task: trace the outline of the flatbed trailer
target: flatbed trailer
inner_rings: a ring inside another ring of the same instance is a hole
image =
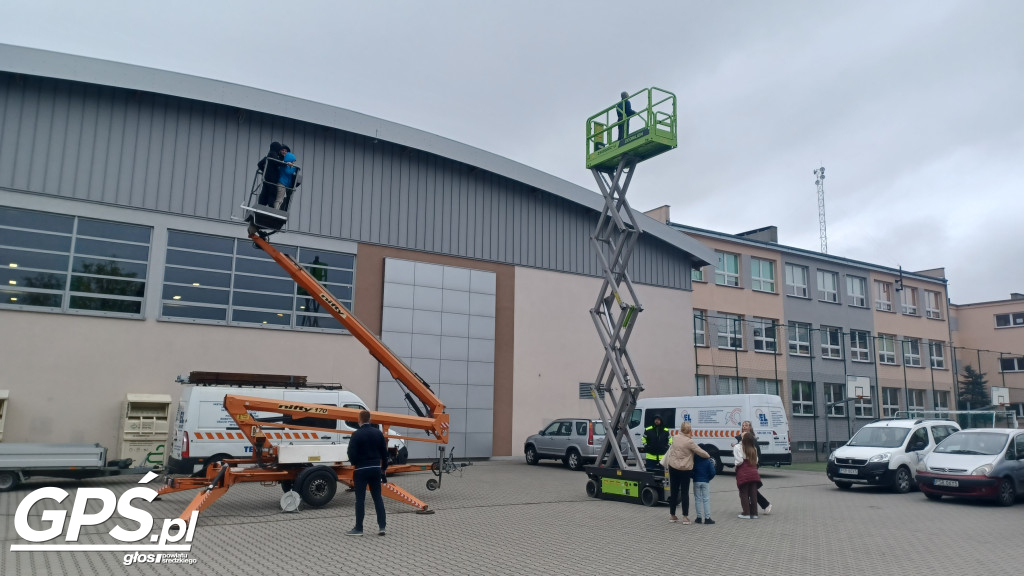
[[[0,443],[0,491],[12,490],[24,481],[34,477],[50,477],[79,479],[118,475],[126,473],[130,470],[131,459],[107,461],[107,449],[99,444]]]

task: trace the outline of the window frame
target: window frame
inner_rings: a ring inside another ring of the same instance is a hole
[[[692,267],[691,270],[691,282],[706,282],[704,275],[703,267]]]
[[[925,289],[925,303],[926,317],[930,319],[941,320],[942,318],[942,311],[939,304],[941,295],[939,292]]]
[[[733,376],[719,375],[716,379],[716,395],[722,395],[745,394],[745,384],[746,378]],[[723,384],[726,388],[726,392],[722,392]]]
[[[1024,372],[1024,357],[1012,356],[1002,356],[999,360],[1000,373],[1015,373]],[[1013,364],[1016,368],[1007,370],[1004,362],[1008,361]]]
[[[816,417],[814,394],[814,387],[813,382],[807,381],[793,380],[791,383],[791,393],[790,398],[791,412],[794,417]]]
[[[933,396],[933,404],[935,410],[950,410],[950,392],[945,390],[936,390]],[[940,403],[940,398],[944,400]]]
[[[800,298],[809,299],[809,269],[805,266],[795,264],[785,263],[785,269],[786,295]],[[796,284],[797,279],[795,272],[801,272],[803,284]]]
[[[838,280],[838,273],[819,269],[816,274],[817,282],[817,301],[838,304],[840,303],[839,295]],[[826,284],[831,284],[831,288],[826,290]]]
[[[778,354],[778,344],[777,340],[778,332],[778,324],[774,319],[754,317],[751,323],[753,330],[753,335],[754,351],[758,353]],[[769,329],[771,332],[771,336],[766,336]],[[757,335],[760,329],[761,335]],[[770,344],[771,349],[768,349]]]
[[[751,257],[751,289],[755,291],[774,294],[776,291],[776,282],[774,270],[775,261],[756,257]],[[767,264],[768,278],[764,277],[765,268]]]
[[[743,343],[743,323],[744,319],[742,315],[719,312],[718,318],[719,322],[716,322],[717,332],[716,345],[717,349],[744,350]],[[728,332],[722,332],[723,325],[729,324],[736,330]],[[729,344],[738,343],[738,346],[729,345],[723,346],[722,341],[723,337],[727,339]]]
[[[779,380],[763,378],[755,378],[753,394],[765,394],[781,396],[781,384]],[[774,387],[774,392],[769,390]]]
[[[842,328],[829,326],[821,326],[819,330],[820,350],[822,359],[843,360],[843,355]]]
[[[995,329],[1003,329],[1024,327],[1024,312],[1011,312],[1007,313],[994,315],[995,321]],[[1005,317],[1007,323],[1004,325],[1000,325],[999,320],[1001,317]]]
[[[841,399],[846,399],[845,384],[841,383],[831,383],[825,382],[823,387],[827,409],[826,414],[829,417],[846,417],[846,404],[842,403],[829,406],[828,405],[838,401],[833,397],[838,393]]]
[[[944,342],[938,341],[929,341],[928,343],[930,362],[929,366],[933,369],[937,369],[942,370],[946,369],[944,350]],[[935,354],[937,350],[939,354]]]
[[[850,360],[854,362],[862,362],[871,363],[871,346],[870,344],[871,336],[868,331],[858,330],[850,330]],[[862,336],[864,342],[860,342]]]
[[[895,417],[896,413],[900,411],[900,389],[892,387],[882,387],[882,396],[880,404],[882,408],[882,418],[888,418]],[[895,399],[895,403],[891,403],[893,399]]]
[[[788,334],[787,338],[789,355],[796,356],[807,357],[811,356],[810,348],[811,344],[810,331],[811,333],[811,324],[802,322],[790,321],[788,325]],[[806,333],[806,340],[799,339],[802,333]],[[805,348],[805,352],[801,352],[801,348]]]
[[[846,275],[847,295],[849,300],[848,305],[852,307],[867,308],[867,279],[863,277],[851,275]],[[859,294],[853,289],[856,282],[859,282],[861,290]]]
[[[892,295],[893,283],[879,280],[874,280],[875,309],[879,311],[888,312],[894,312],[893,307],[893,299]]]
[[[901,313],[904,315],[919,316],[919,302],[917,288],[909,286],[904,286],[900,292],[901,294]]]
[[[921,356],[921,340],[917,338],[908,338],[903,338],[901,346],[903,353],[903,362],[906,367],[922,367]]]
[[[694,309],[694,327],[694,346],[707,347],[709,346],[707,335],[707,314],[706,310]],[[700,341],[698,344],[698,334],[700,337]]]
[[[741,286],[739,278],[741,259],[739,254],[717,250],[716,253],[718,257],[715,269],[715,285],[741,288]],[[733,271],[729,271],[729,258],[735,258],[735,266]],[[735,282],[734,284],[728,282],[731,280]],[[720,269],[719,264],[722,266]]]
[[[889,334],[879,334],[876,338],[876,357],[880,364],[891,365],[897,365],[895,349],[896,347],[896,336]]]
[[[853,416],[856,418],[862,418],[869,419],[874,418],[874,404],[872,398],[861,398],[853,401]]]
[[[908,412],[917,411],[922,412],[926,410],[926,390],[923,389],[907,388],[908,396]]]

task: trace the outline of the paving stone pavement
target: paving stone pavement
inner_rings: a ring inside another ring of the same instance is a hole
[[[380,538],[373,531],[360,538],[343,535],[354,525],[353,494],[342,491],[324,508],[281,513],[278,486],[237,485],[200,516],[190,553],[191,565],[144,563],[124,566],[124,552],[11,552],[11,544],[25,544],[13,528],[16,506],[35,488],[53,484],[72,492],[80,486],[107,487],[119,493],[137,485],[138,475],[73,482],[36,481],[0,496],[0,576],[96,574],[374,574],[613,574],[669,572],[712,575],[929,574],[1011,573],[1024,566],[1021,531],[1024,526],[1024,501],[1010,508],[965,501],[928,502],[919,492],[899,496],[878,488],[836,489],[823,474],[782,469],[763,470],[764,492],[775,506],[774,514],[755,520],[738,520],[739,504],[733,475],[726,472],[711,483],[714,526],[669,524],[668,509],[586,498],[585,475],[551,464],[529,467],[518,459],[477,462],[460,477],[446,475],[438,492],[425,489],[429,474],[405,475],[391,479],[429,504],[436,514],[419,516],[409,507],[387,499],[388,535]],[[167,496],[144,507],[158,519],[176,517],[192,498],[190,491]],[[80,543],[115,544],[107,532],[119,522],[131,530],[136,524],[116,516],[103,525],[83,528]],[[44,529],[39,516],[43,509],[70,509],[72,497],[59,504],[52,502],[35,506],[29,524]],[[371,504],[364,527],[376,527]]]

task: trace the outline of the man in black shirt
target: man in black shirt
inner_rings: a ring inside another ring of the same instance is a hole
[[[365,496],[368,487],[373,499],[379,528],[378,535],[385,536],[386,516],[381,490],[382,482],[386,483],[386,470],[388,458],[387,441],[381,431],[370,423],[370,411],[362,410],[359,414],[359,428],[351,436],[347,450],[350,464],[355,467],[354,476],[354,488],[356,499],[356,527],[345,534],[359,536],[363,535],[363,523],[365,511]]]

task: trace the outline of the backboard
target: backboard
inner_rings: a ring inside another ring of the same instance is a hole
[[[861,376],[847,376],[847,395],[848,399],[856,399],[858,398],[871,400],[871,383],[870,378]]]
[[[1009,404],[1009,387],[999,387],[993,386],[990,388],[991,394],[991,405],[996,406],[1005,405]]]

